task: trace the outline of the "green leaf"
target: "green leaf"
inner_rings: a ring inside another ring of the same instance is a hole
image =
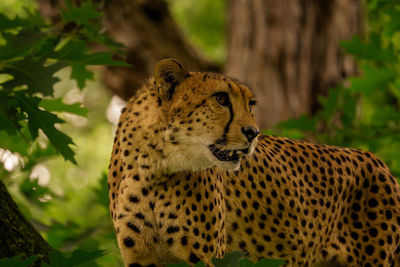
[[[79,88],[82,89],[84,88],[86,84],[86,80],[91,79],[89,80],[94,80],[94,76],[92,72],[87,70],[86,66],[83,64],[77,64],[73,63],[69,65],[71,65],[72,69],[70,77],[76,81]]]
[[[56,250],[52,250],[49,255],[50,265],[44,263],[41,265],[48,266],[67,267],[71,265],[69,265],[69,261],[60,251]]]
[[[61,11],[61,15],[64,21],[73,21],[78,24],[81,25],[85,25],[89,24],[94,21],[98,21],[101,17],[102,16],[101,12],[100,12],[96,10],[97,7],[91,0],[82,2],[79,6],[73,5],[70,0],[66,1],[67,8],[65,11]]]
[[[28,200],[36,202],[38,204],[44,204],[44,202],[38,202],[38,199],[43,196],[47,194],[51,194],[51,192],[47,187],[43,187],[38,184],[38,180],[36,179],[32,181],[27,177],[20,185],[20,189],[22,193],[26,196]]]
[[[74,237],[79,236],[80,232],[80,226],[77,224],[73,222],[68,221],[67,223],[61,223],[55,220],[54,219],[50,227],[51,228],[46,231],[47,237],[47,241],[51,246],[52,247],[57,249],[61,247],[67,243],[68,242],[74,239]]]
[[[20,134],[15,135],[11,135],[7,133],[4,131],[0,131],[0,146],[1,148],[10,150],[12,152],[16,152],[24,156],[28,156],[28,150],[31,144],[31,140],[27,138],[25,138]],[[29,134],[27,127],[22,127],[21,132],[25,133],[26,131],[28,136]]]
[[[198,261],[194,267],[205,267],[205,265],[204,261],[199,261],[199,263]]]
[[[384,13],[390,17],[390,21],[384,24],[385,31],[385,35],[387,36],[391,36],[395,33],[400,31],[400,10],[396,9],[389,9]]]
[[[382,42],[379,34],[374,33],[370,33],[368,42],[363,42],[358,36],[354,36],[351,41],[345,41],[341,42],[341,47],[345,48],[346,52],[354,55],[359,59],[367,59],[380,61],[385,62],[397,62],[396,56],[394,52],[393,46],[391,43],[385,48],[382,47]]]
[[[60,79],[53,76],[56,72],[65,66],[64,63],[60,62],[47,66],[45,66],[45,59],[37,59],[28,57],[20,61],[14,62],[9,64],[4,67],[3,71],[13,76],[15,78],[3,84],[3,87],[11,90],[17,87],[26,85],[28,90],[29,94],[33,94],[39,92],[46,96],[53,96],[53,87]]]
[[[21,267],[25,267],[30,266],[36,261],[38,257],[35,255],[33,255],[27,258],[22,260],[22,259],[24,255],[23,254],[19,254],[15,256],[10,258],[1,258],[0,261],[0,266],[4,266]]]
[[[336,112],[337,109],[340,105],[340,101],[339,103],[340,97],[340,92],[344,89],[340,86],[339,86],[335,89],[333,89],[329,90],[327,97],[321,96],[318,98],[323,108],[321,109],[319,113],[322,118],[326,121],[329,122]]]
[[[93,261],[94,260],[104,256],[106,253],[106,251],[104,250],[87,251],[79,249],[78,249],[74,251],[73,251],[72,255],[71,255],[69,260],[70,266],[76,266]]]
[[[216,258],[212,258],[212,262],[215,266],[216,267],[239,267],[239,260],[246,255],[244,254],[246,253],[239,251],[235,251],[237,252],[232,252],[225,255],[224,258],[220,259]]]
[[[191,266],[187,263],[183,261],[182,262],[175,264],[167,263],[166,266],[169,267],[187,267]],[[204,261],[200,261],[198,262],[193,266],[196,267],[205,267],[205,265]]]
[[[85,87],[86,80],[93,80],[93,73],[86,68],[87,65],[99,65],[122,66],[131,66],[127,63],[122,61],[118,61],[113,59],[113,54],[109,52],[101,52],[89,53],[86,42],[82,41],[71,40],[55,53],[52,57],[66,63],[72,67],[71,78],[76,80],[79,88],[82,89]]]
[[[40,42],[43,41],[45,34],[37,29],[32,28],[24,28],[17,33],[18,34],[12,33],[2,33],[3,37],[6,41],[5,45],[0,46],[0,60],[4,61],[5,60],[11,60],[15,61],[25,57],[31,54],[34,49],[38,47]]]
[[[14,28],[27,26],[29,25],[27,20],[22,19],[18,17],[16,17],[13,19],[8,18],[8,17],[3,14],[0,13],[0,31],[2,31],[6,29],[14,29]]]
[[[79,266],[83,264],[87,265],[88,263],[92,262],[96,259],[100,258],[106,254],[104,250],[87,251],[78,249],[78,250],[73,251],[70,257],[66,257],[64,254],[57,250],[53,250],[49,255],[50,263],[50,265],[44,263],[43,266],[62,267],[68,267]]]
[[[379,109],[380,110],[375,110],[372,121],[377,125],[384,127],[390,123],[391,122],[395,123],[400,121],[400,112],[393,106],[384,106]]]
[[[189,267],[191,266],[187,263],[183,261],[182,262],[175,264],[167,263],[166,266],[169,267]]]
[[[108,191],[107,180],[108,180],[106,171],[102,173],[102,177],[100,180],[99,186],[92,190],[95,192],[97,199],[97,203],[101,204],[106,208],[108,208],[109,204],[108,197]]]
[[[351,86],[349,90],[354,93],[361,92],[367,95],[371,94],[375,89],[385,89],[388,83],[393,81],[397,75],[396,71],[388,68],[383,67],[379,68],[375,67],[370,64],[365,64],[362,66],[363,72],[363,76],[359,77],[349,78],[350,82],[351,82]]]
[[[38,135],[38,130],[42,129],[44,133],[48,138],[51,144],[55,149],[59,153],[67,160],[71,161],[72,163],[76,163],[73,150],[68,146],[73,144],[72,139],[54,127],[54,123],[63,123],[64,121],[60,119],[54,114],[44,110],[39,109],[40,98],[34,97],[27,98],[24,94],[24,91],[15,92],[16,99],[20,103],[21,109],[25,111],[28,115],[28,127],[33,139],[36,139]]]
[[[1,107],[0,108],[0,131],[2,131],[2,130],[11,135],[15,135],[17,133],[17,129],[15,125],[13,119],[12,121],[8,115],[2,112]]]
[[[316,129],[317,119],[316,117],[312,118],[308,117],[308,116],[304,114],[297,118],[289,119],[286,121],[282,122],[277,125],[278,128],[287,128],[296,129],[304,131],[310,131]]]
[[[42,99],[39,104],[39,106],[50,112],[65,112],[74,114],[87,117],[88,109],[83,107],[81,103],[67,104],[63,103],[63,102],[62,98],[56,98],[52,99]]]
[[[278,267],[283,265],[287,262],[285,260],[279,259],[263,259],[256,263],[254,263],[247,259],[243,259],[239,262],[239,266],[242,267]]]
[[[95,52],[89,53],[86,42],[82,41],[71,40],[54,54],[53,58],[61,60],[66,62],[70,64],[97,65],[125,66],[130,66],[129,64],[123,61],[118,61],[113,59],[113,54],[109,52]]]
[[[341,121],[344,128],[348,127],[349,128],[354,127],[355,120],[356,116],[357,102],[359,98],[353,94],[348,90],[344,91],[343,99],[346,99],[340,107],[343,113],[343,115]]]
[[[11,135],[15,135],[22,128],[19,122],[26,119],[26,115],[21,112],[17,102],[9,93],[4,91],[0,89],[0,131],[4,131]]]
[[[386,5],[386,4],[394,2],[391,0],[368,0],[367,2],[368,10],[369,8],[370,12],[373,12],[380,9]]]

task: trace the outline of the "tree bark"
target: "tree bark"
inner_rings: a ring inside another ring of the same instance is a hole
[[[34,255],[38,255],[39,259],[35,264],[39,264],[40,259],[48,262],[48,254],[52,249],[50,246],[25,218],[20,211],[18,207],[7,190],[4,184],[0,180],[0,249],[0,258],[7,257],[12,257],[22,253],[26,256]]]
[[[101,8],[104,13],[103,24],[108,34],[116,41],[122,44],[126,47],[125,53],[127,62],[133,65],[131,68],[121,67],[104,67],[103,78],[106,86],[115,94],[126,100],[128,100],[143,83],[146,79],[152,75],[154,66],[159,60],[167,58],[173,58],[177,59],[188,69],[195,71],[203,71],[207,70],[212,71],[218,70],[217,66],[204,58],[187,42],[179,28],[175,23],[169,11],[167,3],[163,0],[115,0],[103,2],[106,3]],[[63,7],[63,0],[38,0],[41,13],[46,17],[50,18],[54,21],[59,20],[59,14],[58,9]],[[74,3],[78,4],[83,0],[75,0]]]
[[[357,70],[356,65],[351,57],[342,53],[340,46],[340,41],[351,38],[355,34],[363,33],[363,9],[361,0],[333,0],[329,1],[311,0],[228,0],[229,11],[228,58],[226,69],[227,74],[245,83],[253,89],[258,99],[256,115],[261,128],[267,128],[283,120],[301,115],[305,112],[312,113],[318,108],[317,98],[319,94],[326,94],[328,89],[334,87],[346,77],[355,74]]]

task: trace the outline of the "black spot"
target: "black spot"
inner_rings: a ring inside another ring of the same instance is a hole
[[[392,218],[392,214],[391,211],[387,210],[385,212],[385,216],[387,220],[390,220]]]
[[[167,228],[167,233],[170,234],[174,233],[179,231],[179,227],[175,226],[171,226]]]
[[[168,218],[171,219],[176,219],[179,217],[175,214],[171,213],[169,213]]]
[[[378,215],[374,212],[369,212],[368,211],[367,216],[370,220],[376,220],[377,216]]]
[[[136,218],[140,219],[144,219],[145,218],[143,214],[139,212],[140,213],[136,213],[135,216]]]
[[[134,203],[138,203],[139,202],[139,198],[135,196],[130,196],[129,201],[130,199],[130,202]]]
[[[362,223],[361,222],[357,222],[357,221],[353,223],[353,226],[358,229],[361,229],[362,227]]]
[[[135,225],[130,222],[128,222],[127,225],[130,229],[137,233],[140,233],[141,232],[139,228]]]
[[[353,258],[351,255],[348,255],[347,258],[347,262],[349,263],[353,262],[354,259]]]
[[[263,245],[257,245],[256,250],[257,248],[257,252],[263,252],[265,248],[264,247]]]
[[[188,245],[187,244],[187,237],[185,236],[184,235],[181,239],[181,244],[184,246]]]
[[[351,232],[350,234],[353,239],[356,240],[357,240],[359,236],[357,232]]]
[[[377,229],[375,228],[371,228],[369,231],[369,235],[372,237],[376,237],[378,233]]]
[[[375,199],[371,198],[370,200],[369,198],[368,205],[368,206],[372,208],[377,206],[378,205],[378,201]]]
[[[382,260],[386,259],[386,252],[383,250],[382,249],[380,253],[380,257]]]
[[[378,193],[379,189],[379,187],[375,184],[371,186],[371,192],[376,193]]]
[[[375,249],[372,245],[368,245],[365,250],[368,255],[372,255]]]
[[[196,254],[192,252],[191,253],[189,258],[190,262],[195,263],[197,263],[199,260],[200,262],[200,260]]]
[[[149,192],[150,191],[146,188],[142,188],[142,194],[145,196],[147,196]]]
[[[124,243],[126,247],[132,247],[136,244],[135,243],[132,238],[128,237],[127,236],[124,240]]]

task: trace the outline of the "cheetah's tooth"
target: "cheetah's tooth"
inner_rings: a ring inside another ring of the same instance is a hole
[[[239,150],[235,152],[237,153],[235,154],[239,155],[243,154],[243,152]]]
[[[232,157],[234,152],[232,149],[229,153],[229,156]]]

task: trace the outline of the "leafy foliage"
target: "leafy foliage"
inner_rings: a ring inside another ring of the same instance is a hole
[[[246,258],[244,258],[245,254],[246,253],[237,251],[238,252],[232,252],[225,255],[224,258],[219,259],[217,258],[213,258],[212,261],[215,267],[277,267],[281,266],[285,264],[285,260],[277,259],[263,259],[256,263],[254,263]],[[167,267],[188,267],[190,266],[187,262],[183,262],[176,264],[167,264]],[[195,267],[203,267],[206,265],[202,260],[195,265]]]
[[[330,90],[328,95],[320,98],[322,109],[311,117],[304,115],[297,119],[292,119],[277,125],[277,131],[292,137],[312,139],[317,142],[349,147],[356,147],[374,152],[384,159],[394,174],[400,177],[400,127],[400,19],[400,4],[395,1],[384,1],[372,0],[367,2],[370,31],[367,38],[363,40],[357,36],[350,40],[342,42],[342,46],[346,52],[355,56],[359,63],[362,75],[355,77],[350,77],[346,83]]]
[[[108,211],[108,195],[106,175],[99,175],[107,165],[94,156],[80,155],[80,163],[91,167],[90,176],[97,179],[87,182],[81,170],[78,176],[70,174],[80,168],[69,163],[77,163],[74,142],[79,146],[79,151],[83,151],[85,146],[96,145],[88,150],[95,153],[98,147],[97,141],[102,138],[109,138],[111,143],[111,128],[104,129],[105,118],[92,118],[87,124],[99,124],[98,129],[86,134],[91,138],[83,143],[76,137],[84,131],[64,122],[82,121],[87,122],[88,108],[96,114],[97,102],[104,106],[107,98],[92,89],[90,94],[94,101],[83,103],[80,97],[68,98],[76,87],[88,90],[90,81],[94,79],[96,74],[90,66],[99,65],[128,66],[125,62],[114,60],[114,54],[119,54],[121,46],[107,37],[100,28],[101,13],[97,5],[88,0],[79,6],[74,6],[67,2],[66,8],[61,11],[61,21],[52,26],[42,18],[28,0],[15,2],[15,10],[0,2],[0,159],[4,165],[0,165],[0,176],[27,218],[36,223],[47,241],[55,250],[50,256],[51,266],[98,266],[99,257],[105,266],[120,266],[120,258]],[[29,266],[37,257],[24,259],[21,255],[0,260],[0,266]],[[11,157],[18,162],[16,167],[7,168],[6,163]],[[51,185],[47,184],[43,169],[51,172]],[[108,148],[98,154],[110,154]],[[68,162],[63,162],[57,155],[61,155]],[[85,182],[85,188],[75,188]],[[111,252],[104,256],[104,248]],[[77,248],[73,253],[63,253]],[[93,51],[92,47],[96,47],[100,51]],[[98,185],[100,176],[102,184]],[[102,86],[96,85],[96,89]]]
[[[22,254],[20,254],[10,258],[1,258],[0,261],[0,266],[6,266],[21,267],[25,267],[29,266],[33,263],[35,262],[38,257],[35,255],[29,257],[24,259]]]
[[[8,18],[5,14],[0,14],[0,34],[5,43],[0,46],[0,69],[2,74],[8,78],[0,82],[0,95],[1,99],[0,118],[0,130],[12,135],[17,135],[27,146],[39,136],[39,129],[43,132],[57,153],[59,153],[67,160],[75,163],[72,139],[59,130],[55,125],[65,123],[55,112],[70,112],[84,116],[87,112],[79,104],[69,105],[63,104],[61,100],[51,100],[44,97],[52,97],[54,92],[54,86],[60,79],[54,75],[61,69],[68,66],[72,69],[71,78],[76,80],[78,87],[84,89],[87,80],[93,79],[93,73],[86,68],[91,65],[106,65],[127,66],[125,62],[113,60],[112,52],[105,51],[99,52],[91,52],[87,42],[93,42],[111,45],[111,49],[115,50],[119,47],[101,33],[98,24],[101,14],[90,0],[77,7],[73,6],[68,2],[68,8],[62,12],[63,20],[53,27],[47,25],[38,13],[29,14],[26,18]],[[11,144],[2,143],[2,147],[12,151]],[[24,131],[23,127],[27,127],[29,131]]]
[[[88,252],[80,249],[74,251],[69,255],[64,254],[57,250],[53,250],[49,255],[50,264],[42,263],[42,267],[53,266],[61,267],[80,266],[92,266],[96,266],[92,261],[105,255],[104,251],[92,251]],[[0,258],[0,266],[4,266],[27,267],[32,265],[38,257],[35,255],[22,260],[23,256],[24,255],[20,254],[10,258]]]

